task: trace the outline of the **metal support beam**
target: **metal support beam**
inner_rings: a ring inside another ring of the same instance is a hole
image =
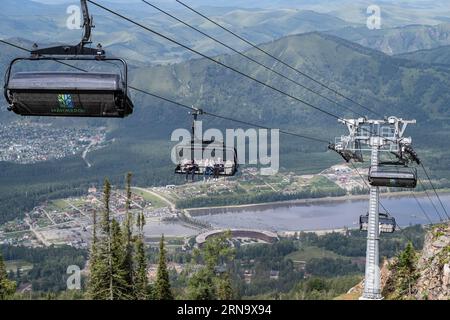
[[[370,187],[369,211],[367,236],[366,259],[364,290],[363,295],[360,299],[369,300],[378,300],[382,299],[381,292],[380,279],[379,256],[379,187]],[[378,166],[379,152],[379,147],[377,143],[372,146],[371,165],[372,170],[376,170]]]

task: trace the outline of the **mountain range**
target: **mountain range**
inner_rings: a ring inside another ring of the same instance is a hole
[[[359,44],[363,46],[378,50],[390,55],[412,52],[420,50],[437,48],[443,46],[450,45],[450,23],[443,23],[436,25],[410,25],[402,27],[388,28],[377,30],[370,30],[365,27],[345,27],[341,29],[332,30],[326,32],[328,33]]]
[[[326,14],[294,9],[282,9],[274,10],[260,9],[254,10],[242,8],[218,8],[208,7],[201,10],[218,22],[249,38],[252,42],[261,43],[273,40],[287,35],[315,31],[322,31],[352,25],[340,19]],[[93,36],[95,43],[101,43],[117,55],[122,55],[136,62],[156,64],[177,62],[191,59],[193,56],[131,24],[91,6],[90,10],[93,15],[96,26]],[[4,6],[5,10],[0,13],[0,38],[22,37],[39,44],[52,42],[69,43],[79,42],[81,35],[81,30],[69,30],[66,26],[66,21],[69,16],[66,12],[67,5],[46,5],[30,2],[24,5],[24,12],[17,12],[17,1],[5,0]],[[191,47],[211,55],[227,53],[226,49],[183,25],[175,20],[140,2],[136,7],[117,4],[110,6],[156,31],[162,32],[180,41],[189,43]],[[177,9],[167,10],[173,15],[234,46],[239,50],[244,50],[249,46],[237,40],[230,35],[203,19],[178,6]]]
[[[450,46],[444,46],[436,48],[423,50],[397,55],[399,57],[419,62],[446,65],[450,65]]]
[[[311,11],[313,1],[302,1],[299,6],[289,1],[272,4],[274,8],[269,9],[261,2],[261,8],[253,8],[249,1],[236,8],[231,1],[226,7],[213,6],[210,0],[190,3],[203,13],[255,43],[270,42],[285,36],[316,31],[322,31],[383,52],[392,55],[450,45],[450,23],[444,19],[429,21],[423,21],[434,25],[419,24],[421,19],[404,20],[398,27],[383,23],[381,30],[369,30],[365,24],[365,18],[344,20],[340,17],[337,10],[336,1],[320,1]],[[90,10],[93,15],[96,26],[92,37],[95,43],[101,43],[116,55],[124,56],[135,64],[163,64],[180,62],[195,58],[195,56],[135,26],[91,5]],[[55,2],[51,5],[25,0],[21,0],[21,11],[17,10],[17,0],[4,0],[0,14],[0,38],[20,37],[42,45],[49,43],[77,43],[80,39],[82,30],[69,30],[65,25],[69,16],[66,12],[68,3]],[[102,1],[102,3],[134,19],[155,30],[163,33],[209,55],[217,55],[231,52],[224,47],[190,29],[173,19],[138,1],[127,4],[122,1],[113,2]],[[244,42],[240,41],[173,1],[154,3],[177,17],[230,45],[239,50],[245,50],[249,48]],[[404,10],[419,10],[424,16],[430,6],[427,1],[420,1],[415,6],[405,5]],[[350,4],[344,1],[341,7],[357,9],[364,13],[365,2]],[[381,7],[397,5],[395,1],[384,1]],[[390,12],[391,17],[398,14]]]
[[[228,9],[220,13],[222,20],[257,42],[267,51],[379,113],[417,119],[418,123],[407,130],[433,177],[440,177],[440,185],[448,184],[450,155],[448,151],[450,85],[449,46],[444,46],[448,40],[448,26],[410,26],[369,32],[359,26],[331,16],[309,11]],[[108,51],[126,57],[130,64],[130,81],[135,86],[189,105],[193,105],[221,115],[287,130],[332,141],[335,137],[347,131],[334,119],[195,55],[169,45],[112,17],[96,14],[95,40],[101,40]],[[52,161],[29,165],[0,163],[0,202],[5,205],[0,210],[23,203],[23,189],[31,190],[39,201],[48,196],[49,190],[86,186],[107,176],[114,182],[121,181],[125,171],[136,172],[136,183],[142,185],[160,184],[177,182],[170,160],[170,133],[177,128],[189,128],[191,119],[187,111],[163,101],[133,92],[135,107],[134,114],[123,120],[44,119],[56,125],[108,125],[108,139],[115,139],[115,144],[88,154],[92,167],[88,170],[78,155],[59,161]],[[237,69],[338,116],[354,117],[355,113],[349,112],[302,89],[237,56],[212,47],[200,37],[195,41],[191,32],[182,33],[179,24],[163,25],[161,16],[146,17],[140,16],[146,23],[175,35],[194,47]],[[69,31],[60,26],[64,21],[64,15],[56,19],[46,16],[41,20],[25,15],[16,19],[3,14],[0,24],[1,37],[19,36],[11,40],[28,48],[38,39],[41,47],[55,42],[76,43],[81,31]],[[281,136],[281,165],[283,169],[314,173],[341,161],[338,155],[326,153],[327,145]],[[367,111],[332,94],[296,73],[279,65],[256,50],[241,47],[248,55],[364,115],[375,116]],[[0,67],[2,74],[11,58],[26,53],[0,44]],[[205,127],[235,128],[243,125],[205,117]],[[0,114],[0,121],[28,121],[8,112],[2,106]],[[207,25],[195,18],[192,22],[209,30]],[[330,26],[336,23],[340,24],[340,34]],[[307,32],[318,28],[324,32]],[[50,19],[54,25],[48,24],[45,19]]]
[[[414,142],[427,149],[445,145],[445,140],[436,139],[433,146],[428,146],[429,136],[442,137],[448,134],[450,113],[448,102],[450,98],[450,75],[448,66],[431,64],[402,56],[393,57],[382,53],[330,35],[316,32],[286,37],[261,45],[267,51],[358,101],[378,113],[418,119],[418,123],[410,132],[421,133]],[[321,138],[330,139],[344,130],[336,120],[224,68],[204,59],[195,59],[177,64],[152,66],[131,66],[130,75],[131,83],[135,86],[177,101],[223,115],[308,134],[314,134]],[[189,126],[189,114],[169,104],[140,94],[132,94],[136,105],[134,114],[122,122],[110,121],[113,135],[127,139],[145,140],[148,136],[166,139],[174,128]],[[220,55],[217,59],[260,80],[339,116],[355,116],[352,113],[326,101],[276,76],[236,55]],[[284,68],[276,67],[282,72],[316,90],[326,93],[308,80]],[[273,61],[253,49],[245,53],[269,66],[273,66]],[[318,146],[304,141],[300,149],[324,150],[325,146]],[[368,111],[341,100],[341,102],[359,113],[373,116]],[[233,123],[218,122],[213,119],[208,120],[211,126],[236,127]],[[15,50],[8,48],[1,64],[17,54]],[[288,143],[286,149],[292,149]],[[432,125],[433,131],[428,130]]]

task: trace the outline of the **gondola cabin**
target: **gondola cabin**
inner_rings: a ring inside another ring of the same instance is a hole
[[[54,116],[77,117],[105,117],[122,118],[131,114],[133,110],[133,104],[127,95],[126,85],[122,80],[120,74],[108,73],[74,72],[19,72],[12,75],[5,88],[5,95],[10,104],[10,110],[22,116]]]
[[[379,213],[379,229],[380,233],[392,233],[395,231],[396,227],[396,221],[394,217],[390,217],[385,213]],[[360,218],[360,230],[363,231],[367,231],[368,229],[368,225],[369,215],[367,214],[365,215],[361,215]]]
[[[222,143],[210,141],[200,141],[198,142],[175,147],[177,165],[175,169],[175,174],[184,174],[193,173],[197,175],[203,175],[207,169],[213,170],[216,169],[219,176],[234,176],[236,173],[238,168],[237,153],[235,148],[228,148]]]
[[[370,169],[369,174],[369,182],[371,186],[384,187],[407,188],[415,188],[417,184],[417,172],[414,168],[393,166],[380,166],[375,170]]]

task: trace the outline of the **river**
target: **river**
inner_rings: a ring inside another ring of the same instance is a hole
[[[368,213],[368,200],[345,200],[347,201],[326,202],[309,204],[267,205],[260,207],[252,207],[221,209],[215,209],[206,212],[206,215],[196,216],[196,219],[207,222],[218,228],[244,228],[268,230],[276,232],[287,231],[324,230],[348,227],[352,228],[358,227],[359,215]],[[382,203],[395,218],[399,226],[407,226],[413,224],[425,224],[429,223],[412,196],[408,197],[403,196],[387,198],[382,196]],[[420,203],[433,222],[438,222],[439,218],[427,197],[417,196]],[[450,215],[450,194],[439,195]],[[436,198],[432,197],[438,210],[444,215],[443,211]]]

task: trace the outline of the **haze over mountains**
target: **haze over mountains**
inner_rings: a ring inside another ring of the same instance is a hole
[[[423,24],[436,24],[444,22],[449,22],[449,16],[450,10],[447,0],[413,0],[409,1],[391,0],[248,0],[244,1],[240,0],[186,0],[186,3],[195,7],[206,7],[266,9],[281,9],[285,8],[305,10],[311,10],[322,13],[326,13],[354,23],[365,23],[367,15],[367,8],[371,5],[379,5],[382,10],[382,17],[386,28],[389,27],[399,26],[416,23]],[[101,3],[130,4],[134,7],[139,7],[143,3],[139,0],[103,0]],[[179,8],[179,5],[173,0],[155,0],[155,2],[167,8],[174,9]],[[78,0],[33,0],[42,3],[61,4],[74,3]]]
[[[402,4],[404,12],[409,12],[411,20],[404,19],[398,23],[387,23],[383,17],[381,30],[370,30],[365,26],[368,14],[364,11],[368,5],[363,1],[356,2],[351,5],[344,1],[339,10],[334,9],[337,1],[298,1],[282,1],[272,5],[272,9],[267,9],[267,3],[261,2],[260,8],[254,9],[249,1],[238,7],[234,7],[232,2],[191,1],[199,10],[255,43],[269,42],[285,36],[314,31],[323,31],[388,54],[398,54],[437,47],[450,44],[450,23],[444,19],[432,19],[426,22],[434,25],[416,25],[422,20],[414,18],[414,13],[430,17],[439,3],[430,6],[428,1],[419,1],[415,6]],[[0,38],[24,38],[42,45],[49,42],[72,43],[79,41],[81,30],[69,30],[66,26],[68,4],[78,3],[75,1],[53,1],[51,5],[25,0],[3,0],[0,15]],[[99,42],[117,55],[125,56],[136,64],[160,64],[178,62],[197,57],[193,54],[177,47],[91,5],[91,12],[94,16],[96,27],[93,38],[94,43]],[[210,55],[229,53],[227,49],[139,1],[130,3],[122,1],[99,1],[107,4],[157,31],[161,31],[194,48]],[[176,16],[233,46],[240,50],[248,49],[247,45],[189,11],[173,1],[162,1],[161,6]],[[399,17],[398,12],[389,6],[400,6],[394,1],[385,1],[380,5],[388,17]],[[340,18],[338,12],[348,6],[363,13],[347,20]],[[311,3],[315,3],[317,11],[311,11]],[[17,10],[17,4],[21,2],[21,11]],[[212,6],[228,5],[225,7],[212,7]],[[397,24],[400,27],[389,27]]]
[[[310,11],[301,11],[294,9],[280,9],[274,10],[260,9],[256,10],[229,8],[210,8],[201,9],[205,14],[210,15],[220,23],[230,27],[235,31],[248,37],[252,42],[261,43],[271,41],[287,35],[315,31],[321,31],[344,27],[350,24],[338,18],[331,16]],[[194,55],[152,35],[133,25],[108,14],[91,5],[91,12],[94,16],[96,27],[93,39],[96,43],[100,42],[117,55],[123,55],[132,60],[154,64],[183,61],[194,57]],[[2,5],[7,9],[0,13],[0,37],[4,38],[19,37],[38,43],[58,42],[67,43],[79,41],[81,30],[69,30],[66,26],[66,21],[69,16],[66,12],[67,5],[45,5],[28,1],[23,11],[17,11],[17,2],[13,0],[8,0]],[[140,2],[135,5],[111,5],[120,11],[157,31],[164,32],[180,41],[188,43],[192,47],[208,54],[213,54],[227,53],[226,49],[167,16]],[[247,48],[246,44],[236,40],[228,34],[178,5],[176,9],[168,9],[174,15],[235,46],[240,50]]]
[[[211,7],[201,7],[212,3],[207,1],[194,1],[205,13],[256,43],[266,43],[267,50],[325,81],[339,83],[347,94],[357,97],[382,110],[388,102],[394,104],[415,101],[414,113],[431,119],[447,117],[445,112],[437,101],[446,100],[440,86],[434,89],[438,95],[433,94],[433,108],[429,102],[434,80],[430,82],[429,88],[409,91],[405,81],[415,89],[425,75],[414,78],[399,61],[352,44],[353,42],[385,53],[429,64],[431,57],[420,54],[421,58],[401,54],[418,50],[439,48],[450,44],[450,24],[441,24],[433,26],[415,25],[377,30],[370,30],[361,24],[350,23],[328,14],[294,9],[279,9],[288,5],[291,1],[280,1],[275,5],[278,9],[248,9],[252,2],[245,2],[244,8],[232,8],[234,2],[226,2],[229,6],[218,11]],[[222,101],[227,90],[240,90],[232,84],[240,81],[226,72],[221,72],[219,67],[200,59],[173,66],[148,68],[144,66],[180,62],[199,57],[183,49],[179,48],[144,31],[90,6],[97,26],[94,30],[94,42],[101,42],[108,51],[126,58],[132,66],[141,67],[132,70],[131,78],[134,83],[189,101],[226,106],[229,101]],[[33,43],[75,43],[79,41],[81,30],[69,30],[65,27],[67,2],[51,1],[52,5],[22,0],[23,8],[17,11],[17,0],[4,0],[4,9],[0,14],[0,37],[13,38],[28,47]],[[140,2],[132,5],[126,5],[124,1],[115,1],[114,6],[156,30],[166,32],[171,36],[208,55],[231,54],[225,48],[207,39]],[[246,45],[179,6],[171,12],[240,50],[249,50]],[[238,68],[269,82],[279,83],[277,79],[265,71],[233,55],[220,57]],[[259,93],[252,83],[248,90],[251,109],[255,114],[269,108],[251,101],[258,101],[265,91]],[[283,85],[286,91],[296,92],[315,103],[324,104],[320,100],[288,83]],[[336,5],[336,1],[300,1],[305,8],[313,3],[331,6]],[[416,1],[414,7],[430,11],[430,1]],[[4,48],[2,60],[6,61],[16,53],[15,49]],[[248,52],[270,66],[274,63],[252,51]],[[430,76],[439,78],[440,69],[426,69]],[[334,37],[316,34],[297,35],[313,31],[321,31]],[[269,94],[274,97],[262,102],[271,101],[267,105],[277,104],[279,97]],[[176,8],[174,1],[163,1],[165,7]],[[398,5],[396,1],[383,1],[382,6]],[[208,70],[218,69],[217,76],[209,76]],[[424,68],[410,63],[407,69]],[[261,1],[259,7],[267,7],[269,2]],[[416,92],[430,90],[421,97]],[[423,99],[428,96],[418,106],[416,98]],[[343,55],[341,47],[351,51]],[[354,6],[359,8],[364,1],[360,1]],[[319,122],[323,120],[320,115],[315,116]],[[377,74],[376,81],[369,78]],[[287,115],[279,112],[281,119]],[[267,119],[277,120],[271,115]],[[289,74],[297,79],[299,75]],[[159,81],[161,76],[166,82]]]

